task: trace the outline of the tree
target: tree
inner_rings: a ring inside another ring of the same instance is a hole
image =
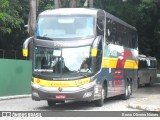
[[[75,0],[71,0],[69,1],[70,3],[70,7],[73,8],[77,7],[77,1]]]
[[[18,5],[19,2],[16,0],[0,0],[0,32],[4,34],[6,33],[10,33],[12,32],[12,28],[16,28],[16,27],[20,28],[20,24],[24,22],[23,21],[20,17],[17,10],[23,9],[19,6],[16,6],[16,4]]]
[[[160,58],[158,54],[159,50],[160,42],[159,28],[160,24],[159,19],[160,21],[160,4],[159,0],[125,0],[125,2],[122,0],[70,0],[57,0],[44,0],[40,0],[39,3],[39,8],[37,12],[37,14],[47,9],[61,7],[69,7],[70,5],[73,7],[83,7],[85,1],[87,1],[87,7],[93,5],[94,2],[94,7],[97,8],[103,9],[108,12],[116,16],[130,24],[136,27],[138,31],[139,43],[139,47],[140,53],[152,56],[156,56],[160,61]],[[35,0],[0,0],[0,49],[18,49],[22,46],[23,42],[27,37],[28,35],[24,26],[28,22],[29,8],[29,1],[37,1]],[[32,31],[35,31],[33,29],[35,28],[32,28]],[[32,36],[35,32],[32,32]],[[33,14],[36,15],[36,13]],[[33,22],[30,23],[33,24]]]
[[[89,0],[89,7],[92,8],[93,8],[93,0]]]
[[[33,36],[34,34],[35,29],[36,25],[36,19],[37,5],[37,0],[30,0],[30,9],[29,16],[28,27],[30,36]]]
[[[59,0],[54,0],[54,7],[56,8],[60,8],[61,6],[61,1]]]
[[[23,43],[23,39],[26,38],[27,34],[25,33],[27,33],[24,28],[24,24],[28,15],[27,6],[29,6],[28,1],[29,0],[22,0],[24,1],[18,0],[0,0],[0,37],[0,49],[19,49],[22,43]]]
[[[159,29],[159,22],[158,22],[160,18],[160,2],[157,2],[160,0],[125,0],[125,2],[124,2],[121,0],[104,0],[98,1],[100,0],[95,0],[95,7],[98,8],[104,9],[106,11],[116,16],[130,24],[136,27],[138,31],[139,47],[139,53],[151,56],[154,56],[160,60],[160,58],[157,51],[159,51],[160,42]]]

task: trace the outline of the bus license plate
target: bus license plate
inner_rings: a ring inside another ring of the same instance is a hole
[[[64,95],[56,95],[56,99],[66,99],[66,96]]]

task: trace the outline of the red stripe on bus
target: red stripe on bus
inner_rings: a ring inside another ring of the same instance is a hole
[[[125,51],[121,53],[118,59],[118,61],[116,67],[117,68],[124,68],[125,63],[128,57],[133,57],[133,54],[128,50],[123,50]]]

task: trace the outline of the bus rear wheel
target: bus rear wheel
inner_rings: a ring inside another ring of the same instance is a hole
[[[48,106],[55,106],[56,104],[56,102],[52,100],[47,100]]]
[[[150,79],[149,83],[145,84],[146,87],[152,87],[153,86],[153,82],[151,76]]]
[[[131,82],[127,81],[129,82],[126,82],[125,91],[126,92],[122,95],[121,96],[122,99],[125,100],[129,99],[132,93],[132,86]]]
[[[140,79],[138,77],[137,85],[139,89],[141,87],[140,83]]]

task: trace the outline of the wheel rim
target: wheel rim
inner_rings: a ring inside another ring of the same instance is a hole
[[[104,100],[104,88],[102,88],[102,100]]]
[[[129,90],[128,85],[127,83],[126,90],[126,96],[128,96],[128,93],[129,91],[128,88]]]
[[[128,94],[131,94],[131,85],[129,83],[128,88]]]

